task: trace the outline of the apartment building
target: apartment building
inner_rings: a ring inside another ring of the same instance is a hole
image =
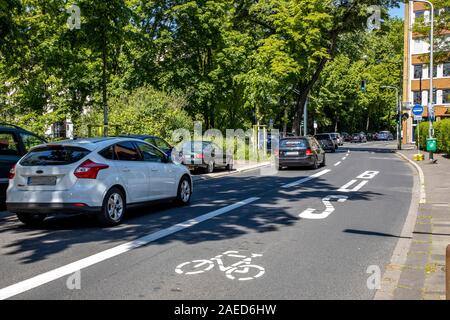
[[[425,37],[423,35],[413,32],[413,26],[417,19],[422,18],[425,23],[430,22],[430,9],[425,3],[415,2],[413,5],[409,2],[405,4],[405,24],[404,33],[405,49],[404,56],[403,105],[408,109],[417,104],[423,105],[425,110],[424,115],[424,121],[428,121],[428,112],[427,108],[429,100],[430,88],[430,80],[429,59],[430,51],[429,36]],[[446,118],[450,118],[450,61],[443,60],[435,63],[433,73],[433,99],[436,121]],[[403,124],[403,143],[410,143],[415,142],[415,128],[418,124],[413,118],[409,109],[410,116]],[[437,37],[436,41],[450,43],[450,29]],[[435,15],[442,14],[444,9],[435,9]]]

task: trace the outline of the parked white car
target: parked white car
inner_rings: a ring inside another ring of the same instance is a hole
[[[181,205],[189,204],[193,190],[192,179],[188,169],[181,165],[173,163],[159,148],[140,140],[127,138],[97,138],[65,141],[37,146],[28,153],[10,170],[6,204],[9,211],[17,214],[18,218],[25,224],[33,225],[41,222],[50,214],[94,213],[103,225],[110,226],[120,224],[128,207],[140,205],[163,199],[172,199]]]

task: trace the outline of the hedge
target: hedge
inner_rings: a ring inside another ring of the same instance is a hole
[[[443,153],[450,154],[450,119],[446,119],[440,121],[434,122],[433,125],[435,132],[435,137],[437,140],[437,147],[438,151]],[[424,150],[426,149],[426,141],[428,137],[429,129],[429,123],[425,121],[418,126],[416,130],[416,138],[419,130],[420,130],[420,137],[419,141],[421,149]]]

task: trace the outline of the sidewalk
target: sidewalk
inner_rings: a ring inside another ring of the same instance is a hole
[[[422,169],[425,183],[425,199],[420,203],[410,245],[404,265],[400,267],[400,277],[392,298],[396,300],[445,300],[445,258],[446,248],[450,243],[450,159],[436,154],[437,163],[432,165],[428,159],[428,154],[425,154],[425,161],[415,163]],[[411,160],[418,151],[410,146],[405,146],[405,150],[401,150],[400,154]]]

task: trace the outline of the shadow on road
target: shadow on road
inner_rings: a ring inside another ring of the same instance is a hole
[[[298,201],[312,199],[319,201],[324,197],[337,193],[336,187],[319,178],[307,185],[296,187],[303,191],[292,196],[286,189],[280,189],[278,184],[289,183],[303,177],[263,177],[259,176],[237,177],[231,176],[223,178],[220,182],[212,180],[201,185],[190,206],[181,208],[169,203],[131,210],[123,224],[113,228],[100,228],[92,217],[82,216],[56,217],[45,220],[41,227],[30,229],[17,222],[14,216],[1,218],[0,232],[16,239],[3,245],[7,255],[14,256],[24,264],[44,260],[71,247],[83,244],[99,245],[95,252],[106,249],[127,241],[131,241],[149,234],[210,212],[250,197],[260,197],[261,200],[232,211],[149,244],[154,245],[178,242],[190,244],[236,238],[251,232],[274,232],[299,222],[298,213],[294,215],[288,212],[294,208],[299,208]],[[379,193],[367,192],[352,192],[349,201],[363,200],[370,201]],[[223,188],[218,188],[219,183]],[[288,191],[297,190],[293,188]]]

